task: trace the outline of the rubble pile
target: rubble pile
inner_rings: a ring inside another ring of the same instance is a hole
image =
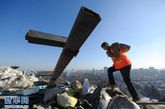
[[[89,101],[88,102],[92,105],[93,109],[140,109],[140,107],[135,103],[131,100],[118,89],[113,90],[108,88],[104,88],[98,87],[94,92],[94,93],[86,95],[85,99]]]
[[[82,84],[77,80],[71,83],[67,81],[62,85],[55,84],[54,86],[50,88],[46,88],[48,84],[44,81],[42,81],[33,75],[29,75],[31,76],[25,74],[21,71],[12,67],[2,67],[1,65],[0,70],[0,95],[3,96],[28,96],[29,98],[29,108],[38,109],[47,108],[51,107],[53,109],[140,109],[140,107],[121,91],[120,92],[119,88],[115,88],[115,90],[109,89],[111,88],[95,86],[90,84],[87,78],[86,77],[83,84]],[[8,92],[12,92],[13,93],[8,93]],[[0,104],[2,103],[0,100]],[[1,105],[0,108],[2,108]]]
[[[87,79],[85,79],[84,84],[83,83],[82,88],[76,89],[78,88],[70,88],[67,90],[64,88],[59,88],[55,87],[53,88],[47,89],[44,95],[44,102],[48,104],[50,104],[54,106],[56,106],[52,108],[61,109],[139,109],[141,108],[128,97],[117,88],[114,90],[111,89],[106,87],[102,88],[103,87],[97,87],[93,92],[90,88],[91,85],[89,83]],[[79,96],[76,96],[77,95]]]
[[[1,90],[2,88],[7,90],[11,90],[11,89],[15,88],[15,90],[17,89],[28,88],[33,87],[34,83],[34,82],[38,81],[38,77],[37,79],[33,74],[32,76],[28,76],[24,74],[23,73],[23,72],[17,69],[14,69],[11,67],[0,66],[0,86]]]

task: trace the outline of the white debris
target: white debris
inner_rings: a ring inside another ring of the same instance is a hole
[[[18,75],[23,75],[22,71],[15,69],[10,68],[12,67],[7,67],[1,66],[0,69],[0,73],[1,79],[5,79],[11,77],[20,76]]]
[[[39,79],[33,75],[31,76],[29,76],[28,79],[33,82],[35,82],[39,81]]]
[[[33,74],[32,76],[28,76],[24,74],[23,73],[22,71],[17,69],[13,69],[12,67],[4,66],[0,66],[0,87],[4,89],[19,88],[26,88],[33,87],[33,82],[34,82],[38,81],[38,77],[37,79]]]
[[[0,88],[3,88],[5,85],[6,84],[2,81],[0,81]]]
[[[72,87],[75,88],[79,89],[83,87],[82,86],[81,83],[77,80],[72,83]]]
[[[38,109],[46,109],[40,105],[38,105],[34,104],[33,108]]]
[[[33,87],[34,83],[32,81],[28,80],[26,76],[24,75],[23,75],[20,80],[17,80],[11,84],[10,83],[10,88],[28,88]]]
[[[159,100],[155,99],[151,99],[151,102],[159,102]]]
[[[144,98],[140,98],[140,102],[150,102],[150,98],[146,97],[142,97]]]
[[[107,107],[111,99],[112,99],[104,89],[102,89],[102,91],[100,93],[100,101],[99,102],[98,109],[107,109]]]
[[[94,85],[90,85],[90,93],[93,93],[97,87],[97,86]]]

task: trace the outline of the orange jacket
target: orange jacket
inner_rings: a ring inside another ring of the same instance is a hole
[[[127,51],[123,51],[122,49],[119,51],[120,55],[119,57],[111,57],[113,61],[114,64],[112,65],[116,68],[114,69],[120,69],[125,67],[129,65],[131,65],[131,60],[130,62],[129,58],[123,53]]]

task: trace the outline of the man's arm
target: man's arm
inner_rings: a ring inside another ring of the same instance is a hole
[[[108,51],[105,53],[109,56],[107,57],[114,57],[112,53],[109,51]]]
[[[122,48],[123,52],[125,52],[129,51],[131,47],[129,45],[123,44],[120,43],[119,46],[121,50]]]

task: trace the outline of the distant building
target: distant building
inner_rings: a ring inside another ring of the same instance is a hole
[[[155,70],[155,68],[153,67],[149,67],[149,70]]]
[[[94,67],[93,70],[93,74],[96,75],[96,71]]]
[[[108,67],[104,67],[104,73],[107,73],[108,71]]]

